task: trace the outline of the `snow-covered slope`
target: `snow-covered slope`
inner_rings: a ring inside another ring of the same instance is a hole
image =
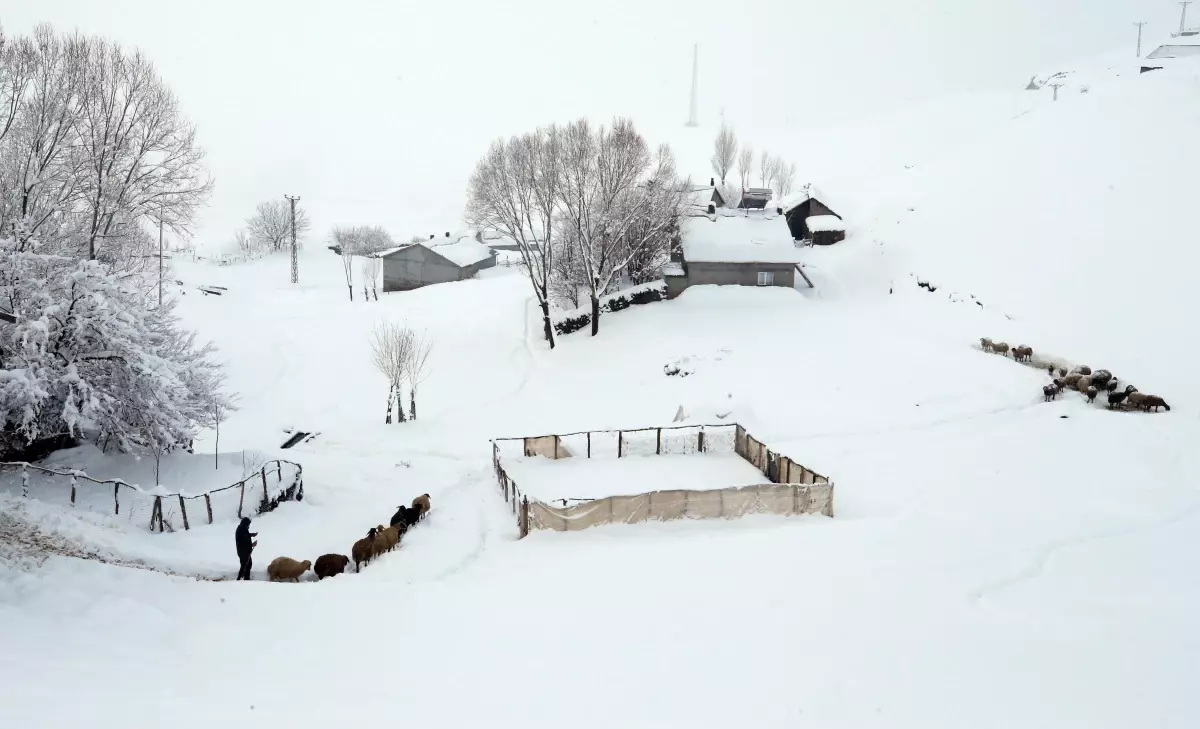
[[[1096,81],[1089,90],[995,124],[966,146],[948,144],[876,203],[859,198],[846,242],[805,252],[816,289],[693,288],[679,298],[603,316],[598,337],[568,334],[551,353],[541,343],[526,283],[514,269],[486,270],[479,279],[384,296],[380,302],[346,301],[339,259],[323,250],[303,254],[300,286],[289,286],[283,258],[230,267],[179,264],[175,273],[189,285],[226,285],[226,296],[185,296],[186,319],[220,346],[243,407],[221,428],[222,449],[273,449],[288,426],[322,433],[287,453],[305,465],[307,498],[257,520],[256,572],[277,554],[304,559],[341,551],[417,493],[430,492],[435,508],[399,549],[356,575],[297,585],[206,583],[53,556],[33,570],[0,563],[0,724],[37,728],[76,723],[81,706],[96,726],[127,724],[131,715],[168,717],[176,727],[354,725],[386,719],[415,726],[962,727],[1191,727],[1200,719],[1193,688],[1200,604],[1200,463],[1187,312],[1198,310],[1189,286],[1194,126],[1200,111],[1194,74],[1158,72]],[[521,541],[491,475],[487,438],[668,423],[681,405],[699,423],[726,412],[772,446],[837,481],[837,516],[606,527],[570,534],[536,533]],[[98,543],[110,554],[207,576],[236,571],[228,525],[153,537],[30,504],[20,520]],[[1157,415],[1110,412],[1073,394],[1043,403],[1044,373],[974,348],[984,335],[1100,367],[1168,399],[1174,409]],[[370,366],[368,333],[381,318],[407,321],[437,336],[431,376],[420,391],[417,423],[382,425],[386,384]],[[667,377],[662,366],[685,359],[689,377]],[[936,293],[916,287],[910,273],[937,284]]]

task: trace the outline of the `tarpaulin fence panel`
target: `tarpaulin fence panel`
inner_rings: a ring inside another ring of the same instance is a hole
[[[692,454],[700,452],[734,452],[736,424],[672,426],[581,432],[510,438],[496,438],[493,442],[501,458],[521,456],[541,456],[552,459],[572,457],[600,458],[663,454]]]
[[[691,519],[719,518],[731,519],[753,514],[797,515],[802,514],[821,514],[833,517],[833,483],[807,485],[793,484],[769,484],[700,491],[688,490],[656,491],[642,494],[606,497],[565,507],[555,507],[536,501],[528,502],[529,528],[559,531],[576,531],[598,525]]]

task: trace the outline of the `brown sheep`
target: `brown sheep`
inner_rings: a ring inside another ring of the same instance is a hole
[[[1146,395],[1135,390],[1127,392],[1127,401],[1130,405],[1141,409],[1146,408],[1146,403],[1150,396]]]
[[[982,350],[985,352],[989,352],[993,351],[994,344],[990,338],[981,338],[980,341]]]
[[[340,554],[325,554],[317,559],[314,566],[314,572],[317,576],[319,580],[341,574],[344,572],[349,562],[349,558]]]
[[[375,541],[375,554],[379,555],[390,551],[396,547],[400,538],[399,528],[394,526],[385,528],[381,526],[377,530]]]
[[[375,556],[374,548],[376,533],[376,528],[371,528],[368,532],[366,537],[355,542],[352,548],[352,558],[356,567],[356,572],[360,572],[360,564],[367,563]]]
[[[999,354],[1006,356],[1010,350],[1010,346],[1005,342],[997,342],[993,344],[993,351]]]
[[[1090,367],[1085,365],[1081,365],[1083,366],[1078,366],[1072,369],[1072,372],[1082,375],[1091,375],[1092,371]]]
[[[1063,385],[1068,388],[1075,389],[1076,385],[1083,375],[1076,373],[1070,373],[1061,378],[1061,380]]]
[[[1169,411],[1171,410],[1170,406],[1166,403],[1164,399],[1158,396],[1152,395],[1145,395],[1144,405],[1148,411],[1152,408],[1156,411],[1160,407],[1162,407]]]
[[[311,562],[307,560],[301,562],[285,557],[278,557],[269,564],[267,570],[269,580],[273,582],[277,581],[290,580],[298,582],[301,575],[310,568]]]
[[[1020,361],[1030,361],[1033,353],[1033,349],[1025,345],[1021,345],[1012,350],[1014,358]]]
[[[1093,403],[1098,394],[1098,389],[1094,385],[1088,387],[1086,391],[1086,395],[1089,403]]]
[[[420,509],[422,519],[427,514],[431,507],[430,497],[428,493],[427,493],[413,499],[412,506]]]
[[[1075,389],[1081,393],[1085,393],[1088,388],[1092,386],[1092,382],[1090,377],[1085,375],[1080,377],[1075,383]]]
[[[1047,402],[1055,399],[1059,393],[1060,389],[1057,384],[1051,383],[1043,387],[1044,398]]]
[[[1105,387],[1110,393],[1116,391],[1119,385],[1119,380],[1114,377],[1108,381]]]

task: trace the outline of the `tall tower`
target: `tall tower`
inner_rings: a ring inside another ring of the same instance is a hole
[[[698,92],[698,44],[694,45],[693,62],[693,74],[691,90],[689,118],[686,126],[693,127],[698,126],[698,102],[697,98]]]

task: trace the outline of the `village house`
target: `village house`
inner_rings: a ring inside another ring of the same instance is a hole
[[[796,274],[799,269],[804,253],[793,240],[783,217],[772,211],[762,216],[747,216],[729,209],[710,216],[694,217],[684,220],[680,249],[663,271],[668,298],[674,298],[688,287],[698,285],[722,285],[794,287]]]
[[[797,194],[786,199],[780,209],[786,218],[788,227],[794,240],[810,241],[815,245],[828,245],[845,239],[845,228],[842,216],[828,206],[824,197],[810,184]]]
[[[385,292],[410,290],[433,284],[464,280],[474,277],[480,270],[496,266],[496,252],[468,235],[452,237],[447,233],[445,238],[407,244],[377,254],[383,260],[383,288]]]

